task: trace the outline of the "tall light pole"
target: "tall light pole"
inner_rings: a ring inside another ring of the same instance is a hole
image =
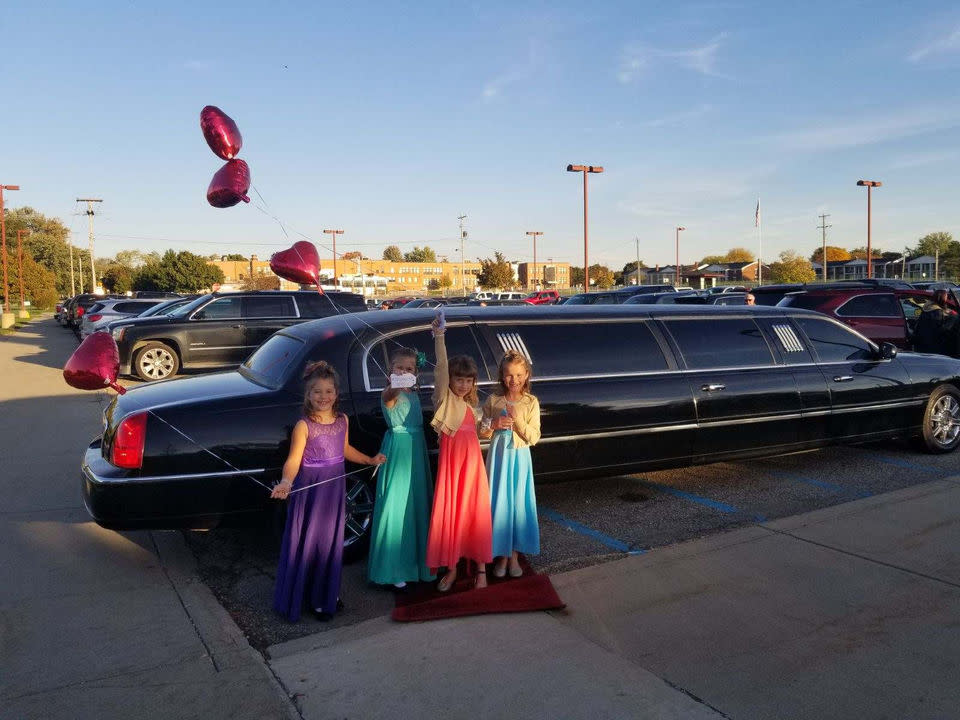
[[[867,278],[872,278],[872,256],[871,233],[871,191],[873,187],[880,187],[883,183],[879,181],[863,180],[858,180],[856,186],[863,186],[867,187],[868,202],[867,205]]]
[[[678,285],[680,284],[680,275],[679,252],[679,232],[685,230],[685,227],[677,226],[676,229],[676,253],[675,276],[675,284]]]
[[[2,257],[3,271],[4,293],[4,302],[2,312],[9,312],[10,308],[8,294],[7,257],[5,227],[5,214],[3,202],[3,190],[9,190],[16,191],[21,188],[17,185],[4,185],[0,184],[0,238],[2,238]]]
[[[93,203],[102,203],[103,199],[87,198],[77,198],[77,202],[86,202],[88,206],[87,212],[89,227],[88,238],[89,244],[91,279],[92,277],[91,293],[96,293],[97,284],[95,274],[94,247],[94,228],[93,219],[95,214],[93,210]]]
[[[460,255],[461,259],[460,266],[460,282],[464,295],[466,295],[465,268],[464,245],[464,241],[467,234],[464,228],[464,220],[468,217],[464,214],[459,216],[458,215],[460,242]]]
[[[538,275],[537,270],[537,258],[536,247],[537,237],[543,235],[544,233],[540,231],[527,231],[525,235],[532,236],[533,240],[533,290],[537,290],[537,279]]]
[[[567,165],[567,172],[583,172],[583,206],[584,228],[584,292],[589,292],[589,274],[588,251],[588,184],[587,177],[589,173],[602,173],[605,169],[601,166],[573,165]]]
[[[334,288],[337,288],[337,262],[336,241],[337,235],[345,233],[343,229],[324,229],[323,233],[332,235],[333,245],[333,280]]]

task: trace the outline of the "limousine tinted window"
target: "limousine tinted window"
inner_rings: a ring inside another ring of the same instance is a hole
[[[773,357],[765,339],[755,322],[748,318],[711,318],[713,319],[669,320],[663,322],[676,341],[688,367],[694,369],[721,367],[773,365]]]
[[[623,322],[609,323],[598,322],[591,324],[502,325],[492,328],[498,338],[498,359],[507,347],[514,347],[513,338],[517,337],[528,352],[533,367],[535,379],[548,377],[655,371],[667,369],[667,361],[647,324],[643,322]]]
[[[272,387],[278,386],[294,358],[299,354],[304,345],[302,340],[281,334],[274,334],[255,351],[241,366],[241,372],[257,382]]]
[[[434,382],[434,369],[436,362],[433,338],[429,330],[422,330],[392,336],[374,345],[367,356],[367,370],[371,389],[382,389],[386,382],[386,376],[389,372],[389,356],[400,347],[410,347],[425,354],[427,362],[419,371],[418,380],[420,386],[432,386]],[[478,345],[469,326],[454,326],[446,328],[445,341],[448,357],[459,355],[469,355],[476,361],[479,369],[479,381],[486,381],[490,379],[486,371]]]
[[[869,343],[862,338],[838,324],[825,319],[809,318],[796,318],[795,322],[804,331],[818,355],[821,362],[835,362],[847,360],[856,360],[873,358],[873,350]]]
[[[244,318],[262,318],[295,317],[292,296],[278,296],[262,295],[243,298]]]

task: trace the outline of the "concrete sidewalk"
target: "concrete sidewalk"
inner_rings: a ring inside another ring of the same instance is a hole
[[[480,617],[402,625],[383,618],[269,647],[269,662],[252,649],[199,577],[179,533],[114,533],[91,524],[79,499],[78,463],[83,446],[97,430],[104,394],[75,392],[63,383],[59,368],[75,346],[72,335],[47,320],[0,342],[0,428],[6,465],[0,484],[5,497],[0,523],[0,707],[3,718],[339,718],[421,717],[576,718],[949,718],[960,704],[960,481],[941,481],[717,535],[553,577],[567,611]]]

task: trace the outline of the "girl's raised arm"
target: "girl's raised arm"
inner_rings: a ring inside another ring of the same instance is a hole
[[[434,370],[434,380],[433,403],[435,408],[439,406],[440,402],[445,398],[449,385],[449,375],[448,360],[445,345],[445,340],[443,331],[437,331],[436,324],[434,320],[434,335],[436,362],[436,366]]]
[[[299,420],[295,425],[291,435],[290,448],[287,459],[283,465],[280,483],[271,491],[271,498],[281,499],[286,498],[299,471],[308,436],[307,426],[305,420]]]

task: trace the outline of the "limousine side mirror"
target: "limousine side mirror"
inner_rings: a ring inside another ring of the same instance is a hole
[[[896,346],[889,342],[884,342],[880,344],[879,352],[880,358],[884,360],[889,360],[895,358],[897,355],[898,350]]]

